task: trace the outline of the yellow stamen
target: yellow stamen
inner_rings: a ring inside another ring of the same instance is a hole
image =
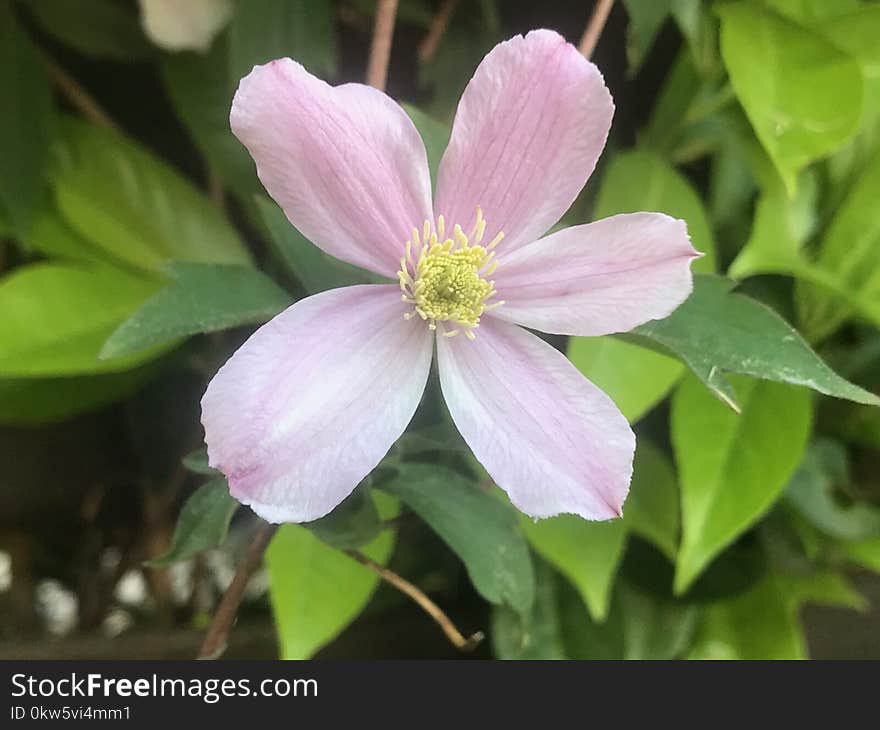
[[[481,208],[477,207],[475,221],[469,237],[457,222],[453,225],[451,237],[446,237],[446,225],[443,215],[438,216],[436,224],[425,220],[421,230],[414,228],[411,239],[407,241],[398,276],[404,300],[414,308],[404,316],[409,320],[417,313],[428,325],[429,329],[438,331],[443,337],[454,337],[462,330],[471,341],[475,338],[473,330],[478,326],[483,312],[499,306],[504,302],[487,303],[496,293],[493,282],[489,278],[498,266],[493,249],[505,235],[499,232],[488,246],[480,245],[487,226]],[[446,322],[463,327],[448,329],[437,324]]]

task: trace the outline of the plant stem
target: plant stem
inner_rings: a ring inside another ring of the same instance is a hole
[[[64,69],[48,57],[44,57],[50,79],[69,102],[85,117],[97,125],[119,131],[119,126],[95,99]]]
[[[430,598],[414,585],[389,569],[377,563],[359,551],[353,550],[345,550],[346,554],[374,572],[381,578],[413,600],[418,605],[438,624],[452,644],[459,650],[463,652],[472,651],[483,639],[485,635],[481,632],[476,632],[468,638],[464,637],[451,620]]]
[[[459,0],[443,0],[443,1],[432,21],[427,34],[419,45],[417,53],[419,61],[423,63],[429,60],[433,57],[446,30],[453,14],[458,4]]]
[[[246,587],[251,577],[261,563],[263,556],[279,526],[263,522],[258,529],[243,559],[237,569],[232,581],[223,596],[206,634],[197,659],[218,659],[227,648],[227,640],[245,592]]]
[[[366,83],[384,92],[386,85],[388,68],[397,8],[399,0],[378,0],[372,41],[366,75]]]
[[[592,14],[579,44],[578,48],[583,55],[589,59],[594,51],[608,18],[613,5],[614,0],[597,0]]]

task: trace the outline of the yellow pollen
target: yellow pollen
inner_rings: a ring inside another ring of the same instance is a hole
[[[499,232],[488,246],[480,246],[487,225],[481,210],[477,206],[475,223],[468,236],[457,222],[453,227],[451,237],[446,237],[446,225],[442,215],[438,217],[436,225],[426,220],[421,229],[414,228],[411,239],[405,243],[405,254],[401,259],[398,275],[403,300],[414,308],[403,315],[408,320],[417,314],[433,330],[446,337],[451,337],[460,333],[456,326],[464,327],[464,334],[472,341],[483,312],[503,305],[502,301],[487,303],[497,293],[494,288],[494,282],[488,279],[497,267],[494,248],[504,236]]]

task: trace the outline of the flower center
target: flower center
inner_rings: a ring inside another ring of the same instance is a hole
[[[475,224],[470,234],[466,235],[458,224],[454,225],[451,237],[446,237],[445,224],[442,214],[434,227],[431,221],[425,221],[422,230],[413,229],[412,237],[406,243],[406,255],[401,260],[401,268],[398,274],[403,300],[414,307],[403,316],[408,320],[417,314],[427,322],[430,330],[439,330],[443,336],[451,337],[458,334],[460,326],[470,340],[475,338],[473,330],[478,327],[483,312],[502,305],[503,301],[486,304],[496,293],[493,281],[489,280],[497,265],[494,248],[505,235],[501,232],[486,246],[481,245],[486,224],[481,209],[477,207]],[[451,323],[451,327],[437,323]]]

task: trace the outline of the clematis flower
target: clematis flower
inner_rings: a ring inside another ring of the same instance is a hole
[[[448,146],[440,164],[434,200],[424,144],[406,113],[384,93],[358,83],[331,87],[288,58],[257,67],[240,83],[231,111],[231,127],[253,156],[261,181],[292,223],[326,253],[396,280],[398,284],[353,286],[327,291],[299,301],[258,330],[215,375],[201,403],[210,463],[227,475],[232,495],[271,522],[308,522],[329,513],[376,466],[405,429],[422,398],[436,342],[441,388],[453,420],[477,459],[518,508],[536,519],[570,512],[595,521],[620,515],[631,477],[635,440],[629,425],[609,397],[581,375],[561,353],[529,331],[592,336],[626,331],[646,321],[669,315],[692,291],[691,261],[696,255],[683,222],[659,213],[632,213],[544,234],[560,219],[586,183],[605,144],[614,107],[599,71],[558,34],[541,29],[497,45],[483,60],[460,100]]]

